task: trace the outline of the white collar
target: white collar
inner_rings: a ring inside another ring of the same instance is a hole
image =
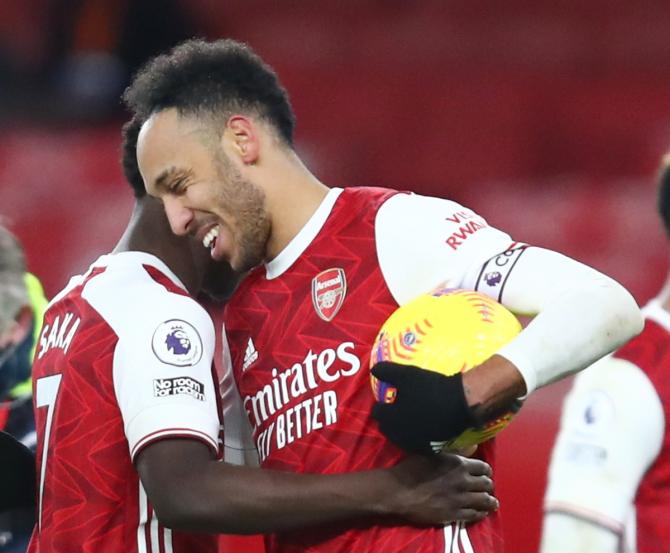
[[[265,264],[266,272],[266,278],[270,280],[278,277],[291,267],[314,239],[325,223],[338,197],[342,193],[343,189],[339,188],[332,188],[328,192],[324,199],[307,222],[281,252],[269,262]]]

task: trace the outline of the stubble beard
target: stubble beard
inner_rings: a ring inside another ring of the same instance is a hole
[[[266,258],[267,243],[270,237],[271,225],[269,216],[266,210],[266,201],[265,194],[262,189],[243,177],[222,151],[217,154],[217,164],[221,181],[225,184],[221,188],[218,200],[220,205],[233,219],[236,228],[231,228],[234,248],[231,253],[230,264],[237,273],[244,273],[262,264]]]

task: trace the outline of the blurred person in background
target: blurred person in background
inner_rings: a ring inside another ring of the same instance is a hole
[[[31,366],[43,315],[47,302],[38,279],[27,271],[23,250],[17,239],[4,226],[0,226],[0,429],[6,434],[0,442],[0,494],[5,496],[0,501],[0,551],[24,551],[34,522],[33,506],[34,496],[34,474],[29,471],[14,472],[22,466],[32,467],[36,439],[32,405]],[[27,481],[22,477],[22,472],[31,476]]]
[[[96,260],[85,274],[73,278],[48,306],[33,371],[38,439],[37,472],[39,480],[38,522],[30,544],[29,552],[70,553],[76,550],[96,551],[214,553],[218,548],[216,532],[253,533],[299,528],[307,525],[381,514],[407,518],[417,523],[434,524],[447,520],[479,520],[498,506],[491,493],[490,467],[482,461],[449,455],[442,459],[413,458],[392,468],[344,475],[298,475],[231,465],[217,460],[220,450],[220,414],[217,376],[212,368],[215,328],[204,309],[191,297],[204,285],[218,297],[229,293],[235,279],[226,263],[214,263],[199,242],[172,234],[160,202],[146,194],[136,163],[135,147],[140,121],[125,126],[123,167],[137,198],[131,220],[113,252]]]
[[[668,428],[670,417],[670,276],[665,288],[641,310],[646,320],[643,332],[618,350],[578,375],[563,405],[560,429],[552,454],[545,500],[541,553],[617,553],[621,552],[654,553],[670,552],[670,435]],[[659,180],[658,208],[666,233],[670,238],[670,154],[662,164]]]
[[[94,123],[119,114],[120,108],[118,97],[137,67],[149,57],[195,34],[197,25],[187,2],[175,0],[26,0],[3,5],[3,17],[0,23],[0,83],[0,122],[5,117],[87,123]]]
[[[376,188],[328,188],[305,167],[293,148],[294,116],[286,93],[273,71],[245,45],[228,39],[214,42],[189,41],[150,61],[138,74],[124,96],[129,107],[146,120],[138,142],[138,161],[149,193],[161,198],[174,233],[194,236],[215,260],[226,260],[237,272],[249,271],[226,306],[224,318],[240,403],[252,423],[262,466],[286,471],[329,474],[391,466],[411,451],[433,452],[432,442],[442,442],[495,415],[535,389],[584,368],[641,331],[642,319],[632,296],[614,280],[558,253],[516,242],[470,210],[451,201]],[[480,290],[515,312],[536,315],[527,328],[489,360],[465,373],[446,377],[425,369],[385,363],[372,368],[376,377],[397,386],[397,401],[388,405],[374,405],[367,369],[372,344],[382,323],[399,305],[446,282],[447,287]],[[405,525],[390,527],[381,520],[277,534],[266,541],[270,551],[368,552],[372,550],[493,553],[503,550],[499,518],[496,513],[471,526],[457,524],[427,528]],[[494,443],[488,441],[477,450],[482,459],[492,460]],[[351,134],[356,133],[356,120],[351,120]]]

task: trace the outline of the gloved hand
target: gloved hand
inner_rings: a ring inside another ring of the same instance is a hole
[[[396,398],[392,403],[377,403],[373,408],[372,416],[378,421],[381,432],[391,441],[407,451],[423,453],[438,452],[441,448],[441,443],[457,436],[470,427],[477,426],[479,422],[467,403],[463,386],[462,373],[449,376],[414,366],[383,361],[376,364],[371,371],[376,378],[391,385],[396,388]]]

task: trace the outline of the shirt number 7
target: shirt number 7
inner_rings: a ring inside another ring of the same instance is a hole
[[[40,378],[36,381],[36,386],[35,399],[37,408],[43,407],[47,407],[47,415],[45,427],[41,460],[39,498],[39,510],[38,529],[41,529],[43,492],[46,469],[50,435],[56,401],[62,377],[62,374],[56,374],[51,376]]]

